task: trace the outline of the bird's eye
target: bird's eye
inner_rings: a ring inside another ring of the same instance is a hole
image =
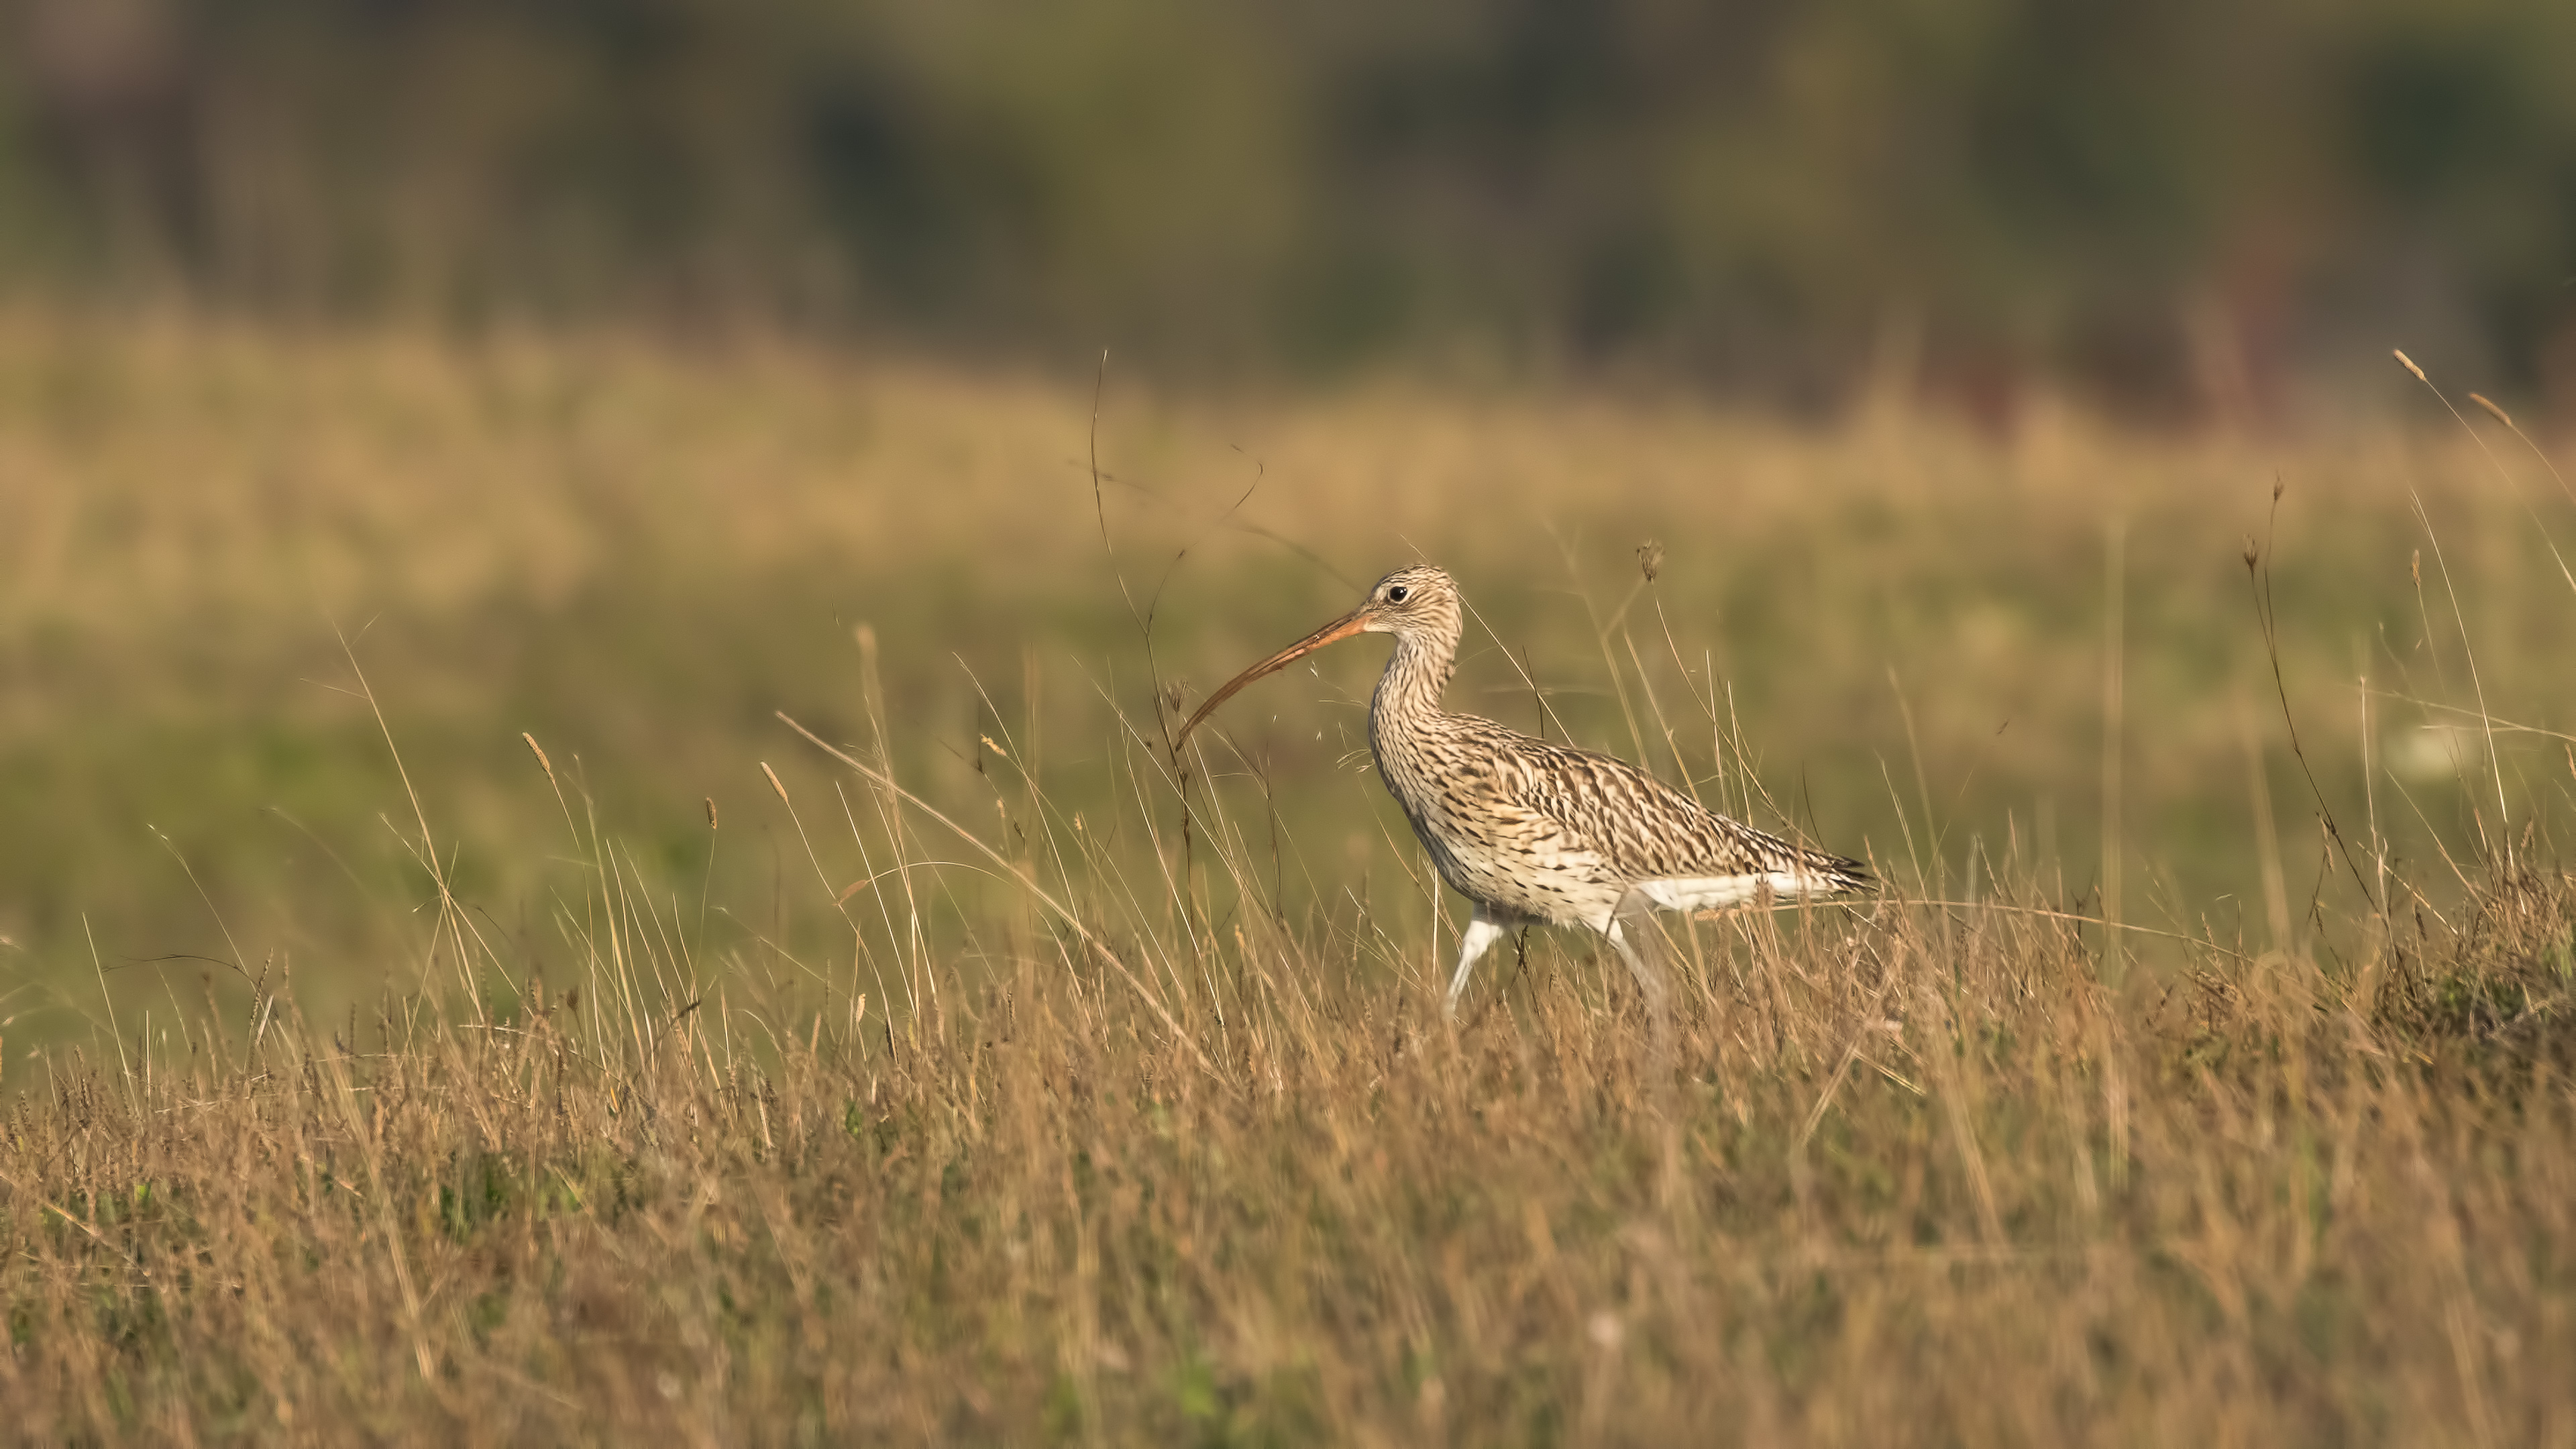
[[[1408,586],[1397,585],[1391,587],[1387,592],[1386,599],[1391,603],[1403,603],[1407,599],[1409,592]]]

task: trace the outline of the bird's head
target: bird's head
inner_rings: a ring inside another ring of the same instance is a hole
[[[1455,635],[1461,626],[1461,600],[1455,584],[1443,570],[1428,566],[1418,566],[1392,572],[1373,587],[1363,604],[1344,621],[1356,623],[1356,631],[1428,636]]]
[[[1175,748],[1215,709],[1246,685],[1283,668],[1308,653],[1362,632],[1391,633],[1407,639],[1455,639],[1462,626],[1462,606],[1456,584],[1442,569],[1418,565],[1388,574],[1373,587],[1358,608],[1241,673],[1209,697],[1175,736]]]

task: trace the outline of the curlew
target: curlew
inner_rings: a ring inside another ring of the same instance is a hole
[[[1860,863],[1803,847],[1716,813],[1622,760],[1533,738],[1482,718],[1441,709],[1463,628],[1461,595],[1448,574],[1435,568],[1414,566],[1379,580],[1360,607],[1241,673],[1206,700],[1179,732],[1181,741],[1238,690],[1313,651],[1364,632],[1392,633],[1396,645],[1372,698],[1368,735],[1378,771],[1445,881],[1474,905],[1443,1007],[1451,1021],[1477,960],[1503,933],[1524,924],[1580,925],[1607,939],[1633,974],[1662,1035],[1666,987],[1648,919],[1654,910],[1709,910],[1762,900],[1818,897],[1873,884]]]

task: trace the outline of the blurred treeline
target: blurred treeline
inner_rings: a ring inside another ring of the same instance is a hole
[[[1107,344],[1176,374],[1321,377],[1383,363],[1557,376],[1635,369],[1796,402],[1828,403],[1890,378],[1985,407],[2034,375],[2069,380],[2135,411],[2274,410],[2394,341],[2476,368],[2501,391],[2576,392],[2576,15],[2568,0],[1300,0],[915,0],[0,0],[0,285],[20,295],[163,298],[291,316],[739,320],[988,354],[1075,357]]]

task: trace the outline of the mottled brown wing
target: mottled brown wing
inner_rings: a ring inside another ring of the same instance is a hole
[[[1705,809],[1688,796],[1630,764],[1610,756],[1543,742],[1488,724],[1501,794],[1513,803],[1554,823],[1565,834],[1567,847],[1592,851],[1626,880],[1703,878],[1795,871],[1824,875],[1843,887],[1867,884],[1866,870],[1856,862],[1810,850]]]

